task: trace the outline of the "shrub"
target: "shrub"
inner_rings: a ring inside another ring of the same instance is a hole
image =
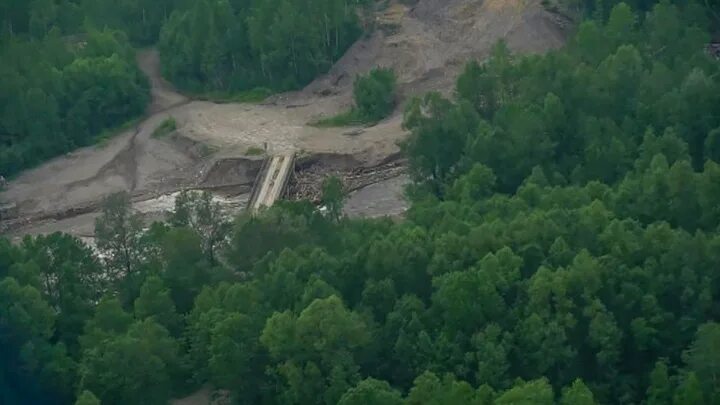
[[[246,150],[245,155],[250,156],[259,156],[264,154],[265,150],[262,148],[254,146],[251,146]]]
[[[392,69],[380,68],[375,68],[366,75],[358,77],[354,83],[354,96],[357,112],[364,121],[378,121],[388,116],[393,110],[395,106],[395,96],[396,80],[395,75]]]
[[[352,109],[327,118],[320,119],[308,124],[317,127],[337,127],[377,122],[391,114],[395,106],[395,98],[396,78],[392,69],[375,68],[366,75],[357,77],[354,83],[354,97],[355,105]]]
[[[321,128],[336,127],[340,127],[352,125],[359,125],[364,123],[366,121],[361,117],[359,116],[357,108],[352,110],[339,113],[339,114],[327,118],[323,118],[313,122],[309,123],[309,125]]]
[[[177,125],[176,121],[173,117],[169,117],[162,122],[153,132],[151,135],[154,138],[161,138],[167,136],[173,132],[177,129]]]

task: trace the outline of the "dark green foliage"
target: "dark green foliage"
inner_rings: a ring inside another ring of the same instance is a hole
[[[179,312],[184,313],[190,310],[195,297],[210,279],[207,262],[202,249],[202,238],[190,228],[176,228],[168,231],[161,243],[161,253],[164,264],[163,275],[165,282],[170,289],[172,298]]]
[[[267,321],[260,340],[271,356],[271,364],[268,370],[281,384],[279,396],[284,403],[297,404],[315,403],[334,404],[338,402],[344,393],[359,381],[359,368],[357,364],[361,358],[363,348],[368,344],[370,337],[367,327],[360,316],[346,309],[339,298],[334,295],[324,299],[316,299],[297,316],[289,312],[275,313]]]
[[[134,301],[134,309],[135,317],[140,320],[152,317],[157,322],[170,331],[178,334],[180,330],[180,320],[176,310],[175,305],[170,296],[169,290],[164,287],[162,279],[156,276],[150,276],[145,281],[140,291],[139,297]]]
[[[671,404],[672,402],[673,387],[670,381],[669,376],[668,367],[665,361],[659,360],[650,374],[649,385],[647,392],[647,405],[656,405]]]
[[[341,398],[337,405],[363,405],[367,404],[388,405],[402,405],[402,398],[399,392],[395,390],[386,382],[369,378],[360,382],[354,387],[348,390]]]
[[[41,38],[49,32],[54,30],[70,35],[83,33],[88,26],[124,31],[133,43],[144,45],[150,44],[156,41],[160,28],[173,9],[181,5],[183,0],[128,0],[122,1],[100,0],[6,0],[0,3],[0,35],[17,36],[29,35],[36,38]]]
[[[718,0],[702,0],[695,2],[689,2],[685,0],[629,0],[625,1],[619,0],[543,0],[543,4],[551,10],[558,10],[571,16],[577,18],[586,17],[604,21],[611,15],[614,8],[617,4],[628,5],[634,10],[637,10],[639,17],[643,18],[646,12],[651,10],[654,5],[660,2],[665,2],[681,6],[689,4],[693,9],[694,15],[698,17],[698,22],[704,22],[710,19],[715,19],[720,22],[720,14],[718,14],[720,7]]]
[[[92,392],[85,390],[80,395],[75,403],[75,405],[101,405],[100,401]]]
[[[720,388],[717,381],[720,377],[720,324],[714,322],[710,322],[700,326],[697,332],[694,342],[685,354],[685,360],[690,370],[694,373],[698,380],[706,397],[711,404],[720,400]]]
[[[541,379],[519,384],[505,392],[496,399],[494,403],[497,405],[553,405],[554,403],[552,388],[545,379]]]
[[[455,404],[466,404],[491,405],[493,394],[482,387],[476,390],[466,382],[456,380],[452,375],[448,374],[441,378],[431,372],[426,371],[416,378],[406,398],[405,403],[409,405],[418,405],[425,404],[430,405]]]
[[[396,103],[396,78],[392,69],[374,68],[366,75],[357,76],[353,85],[353,95],[355,104],[352,109],[329,118],[319,120],[309,124],[320,127],[332,127],[368,123],[373,124],[390,115],[394,110]]]
[[[162,138],[173,133],[177,129],[177,125],[176,121],[173,117],[169,117],[162,122],[153,132],[151,136],[155,138]]]
[[[706,157],[713,159],[717,153],[715,129],[720,125],[720,118],[715,107],[720,103],[718,83],[711,78],[719,68],[704,52],[707,36],[695,23],[691,7],[681,10],[665,1],[648,13],[645,25],[639,27],[631,10],[623,3],[613,9],[606,24],[584,21],[568,48],[545,56],[516,59],[502,43],[494,49],[489,60],[481,64],[471,62],[457,81],[457,101],[453,102],[434,95],[409,103],[405,125],[413,134],[405,145],[418,178],[424,179],[436,195],[443,197],[444,191],[437,183],[450,183],[478,162],[493,170],[498,191],[514,192],[536,166],[550,176],[553,184],[580,183],[596,180],[611,185],[623,180],[643,151],[646,131],[663,135],[663,141],[676,145],[662,150],[667,159],[685,149],[690,171],[702,169]],[[671,221],[692,230],[699,226],[693,219],[676,217]],[[677,176],[683,176],[684,166],[673,167]],[[692,196],[692,190],[675,191]],[[682,207],[689,214],[693,207]],[[653,160],[646,151],[644,159]]]
[[[326,72],[360,34],[354,2],[341,0],[315,0],[219,1],[201,0],[192,3],[189,7],[176,10],[162,29],[159,45],[165,72],[177,85],[192,92],[201,93],[216,91],[235,92],[261,87],[266,87],[276,91],[296,88],[308,83],[320,73]]]
[[[140,217],[137,213],[133,213],[131,207],[130,196],[123,192],[110,195],[104,202],[102,215],[96,219],[95,228],[96,243],[99,251],[103,253],[106,268],[113,282],[121,282],[126,283],[134,289],[138,290],[142,282],[142,265],[147,253],[145,250],[146,246],[142,241],[142,222]]]
[[[478,126],[479,118],[477,114],[467,102],[456,106],[437,93],[429,93],[421,99],[411,100],[406,109],[403,126],[412,132],[411,136],[402,145],[406,154],[411,157],[410,165],[413,176],[418,180],[425,179],[435,194],[441,195],[445,193],[445,184],[454,178],[456,170],[456,166],[462,157],[464,148],[468,141],[468,137]],[[481,127],[478,131],[485,132],[486,128]]]
[[[135,65],[134,54],[124,34],[116,31],[88,31],[84,45],[74,45],[61,38],[57,31],[51,31],[43,39],[30,41],[20,37],[0,38],[0,57],[3,61],[0,71],[0,173],[10,175],[74,148],[91,144],[102,131],[118,126],[142,113],[149,98],[148,84]]]
[[[342,182],[338,177],[332,176],[327,178],[323,181],[321,201],[323,205],[327,208],[328,214],[332,219],[338,221],[342,213],[344,195]]]
[[[156,404],[164,402],[169,396],[171,372],[179,367],[177,342],[169,336],[166,329],[149,319],[144,321],[139,321],[130,326],[127,331],[116,334],[112,333],[103,339],[85,348],[80,369],[81,387],[97,393],[103,404]]]
[[[597,403],[594,399],[592,392],[588,388],[580,379],[574,381],[570,387],[563,389],[560,405],[596,405]]]
[[[673,405],[697,405],[706,404],[702,389],[695,373],[691,372],[683,377],[682,381],[675,394],[673,401]]]
[[[52,343],[56,318],[56,313],[43,299],[41,293],[31,285],[22,285],[12,277],[6,277],[0,281],[0,354],[0,360],[3,371],[3,390],[2,397],[16,395],[41,402],[53,397],[60,401],[67,401],[72,395],[72,385],[76,364],[68,356],[65,346],[61,343]]]
[[[211,193],[207,192],[190,192],[185,190],[176,198],[175,208],[169,219],[172,224],[177,227],[186,227],[192,230],[200,238],[202,249],[207,261],[211,265],[216,265],[216,252],[225,246],[226,239],[230,231],[231,223],[224,217],[219,204],[213,200]]]
[[[108,27],[126,32],[132,42],[139,45],[148,45],[156,42],[162,26],[167,20],[174,9],[183,5],[184,0],[128,0],[124,1],[104,0],[84,0],[80,2],[88,23],[101,27]]]
[[[375,68],[366,75],[357,77],[353,86],[353,95],[357,112],[364,120],[371,121],[378,121],[389,115],[393,110],[395,106],[395,91],[396,81],[394,72],[390,69]]]

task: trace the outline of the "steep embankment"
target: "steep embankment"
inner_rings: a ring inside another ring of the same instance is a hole
[[[562,46],[565,37],[553,18],[541,5],[539,0],[420,0],[412,7],[395,2],[376,16],[374,32],[368,37],[356,43],[336,64],[328,74],[308,86],[302,94],[348,94],[355,75],[366,72],[376,66],[391,67],[396,71],[402,92],[406,96],[430,90],[449,91],[453,88],[455,78],[465,63],[471,59],[484,59],[498,40],[504,40],[511,49],[519,53],[535,53]]]

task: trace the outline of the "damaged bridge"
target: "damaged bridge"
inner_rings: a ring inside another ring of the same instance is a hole
[[[294,170],[295,162],[295,154],[292,152],[271,156],[266,159],[256,179],[247,208],[252,212],[257,212],[263,207],[270,207],[279,199],[283,197],[287,189],[289,181]]]

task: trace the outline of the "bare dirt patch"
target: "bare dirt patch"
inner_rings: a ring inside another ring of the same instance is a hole
[[[137,57],[138,63],[150,81],[152,101],[148,108],[148,113],[156,113],[165,110],[188,100],[188,98],[175,91],[174,87],[161,76],[161,65],[159,55],[154,49],[147,49],[137,53]]]
[[[263,162],[262,158],[257,159],[237,158],[226,158],[215,161],[205,174],[201,182],[201,187],[206,188],[214,188],[239,185],[252,185],[261,169]]]
[[[359,217],[367,217],[372,218],[386,216],[398,216],[403,214],[407,209],[409,204],[404,195],[404,188],[410,181],[409,176],[402,174],[372,184],[351,193],[347,196],[343,210],[345,214],[352,218]]]
[[[420,0],[413,7],[394,2],[375,17],[378,29],[367,38],[357,42],[335,65],[328,74],[314,82],[301,92],[300,98],[323,94],[346,95],[352,84],[353,78],[360,73],[365,73],[375,66],[390,67],[396,71],[402,94],[407,95],[429,90],[451,90],[455,77],[466,61],[472,59],[484,59],[498,40],[505,40],[512,50],[522,53],[536,53],[559,47],[564,43],[564,34],[553,18],[542,6],[540,0]],[[393,25],[395,30],[383,30],[382,26]]]

